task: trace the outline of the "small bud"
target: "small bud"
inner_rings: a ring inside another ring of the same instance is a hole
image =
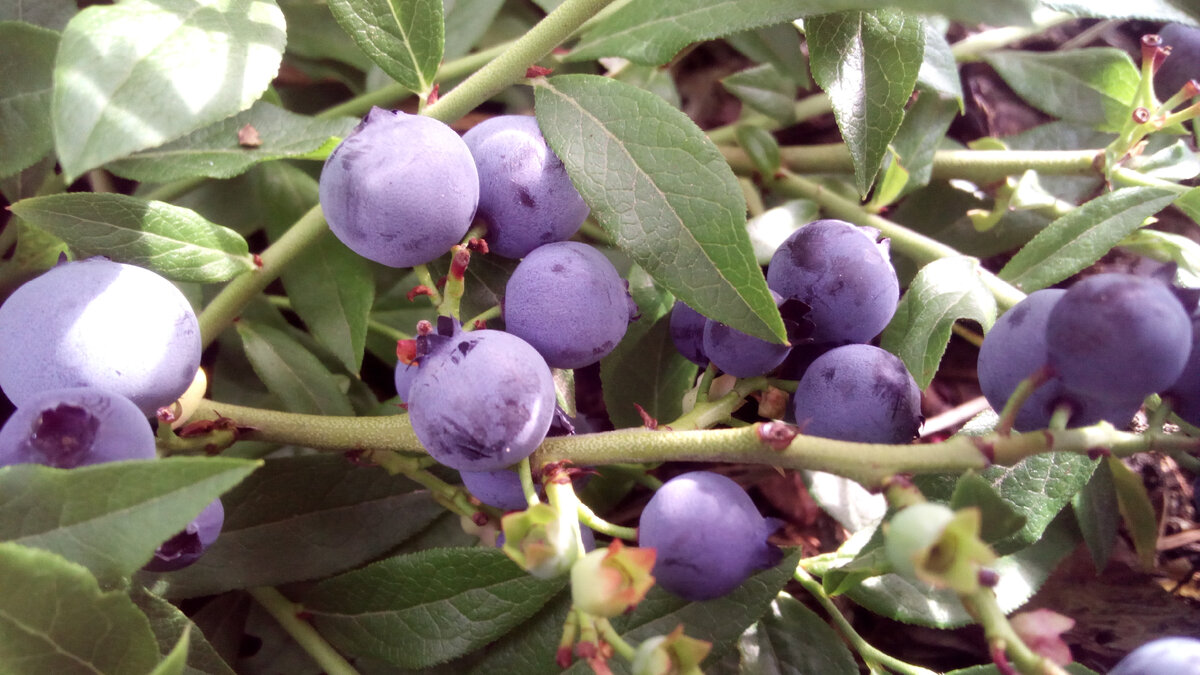
[[[471,255],[468,248],[457,245],[452,248],[453,254],[450,269],[450,276],[457,281],[461,281],[464,277]]]
[[[996,560],[995,553],[979,538],[981,515],[979,508],[965,508],[956,512],[943,504],[927,502],[906,507],[894,516],[885,526],[885,552],[895,571],[903,576],[924,582],[936,588],[949,588],[960,594],[975,592],[980,586],[980,569]]]
[[[252,148],[261,146],[262,142],[261,138],[256,128],[252,124],[247,124],[240,128],[237,134],[239,146],[247,148]]]
[[[622,614],[636,606],[655,583],[651,573],[657,553],[652,549],[627,547],[619,540],[614,540],[608,548],[593,551],[577,561],[571,568],[571,584],[573,601],[576,608],[592,615],[609,618]]]
[[[535,65],[527,68],[526,74],[526,78],[534,78],[546,76],[553,72],[552,69]]]
[[[634,656],[631,669],[634,675],[702,675],[699,666],[711,649],[712,644],[683,635],[683,626],[679,625],[670,635],[650,638],[640,644]]]
[[[506,514],[501,521],[505,539],[503,550],[519,566],[538,578],[552,578],[568,571],[579,557],[579,548],[576,544],[578,533],[578,521],[569,522],[559,518],[556,510],[548,504],[540,503],[523,511]]]
[[[1135,108],[1132,114],[1133,121],[1139,124],[1143,124],[1149,121],[1150,117],[1150,112],[1147,108],[1138,106],[1140,107]]]
[[[1075,620],[1047,609],[1038,609],[1016,614],[1010,617],[1011,626],[1026,645],[1036,653],[1060,666],[1065,666],[1073,661],[1070,648],[1062,638],[1063,634],[1075,626]]]

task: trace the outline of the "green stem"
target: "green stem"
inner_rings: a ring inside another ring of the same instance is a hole
[[[803,567],[797,567],[793,577],[825,610],[844,637],[859,654],[873,672],[879,667],[885,667],[903,675],[935,675],[934,672],[897,659],[879,650],[861,637],[832,600],[825,592],[822,584],[806,572]]]
[[[597,516],[590,508],[580,501],[577,508],[579,521],[584,525],[595,531],[612,537],[637,542],[637,532],[636,528],[621,526],[612,523]]]
[[[462,324],[465,330],[472,330],[475,325],[480,322],[485,322],[500,317],[502,313],[500,305],[496,305],[481,312]]]
[[[523,492],[529,506],[534,506],[540,503],[535,484],[532,475],[532,471],[531,464],[528,458],[523,458],[518,464],[518,473],[522,487]]]
[[[318,118],[329,118],[341,116],[362,117],[374,106],[385,106],[409,96],[412,92],[398,83],[392,83],[375,90],[368,92],[326,109],[314,116]],[[511,46],[512,42],[505,42],[489,48],[444,63],[437,72],[435,79],[441,84],[458,80],[483,67]]]
[[[706,134],[714,144],[723,145],[736,143],[736,128],[741,125],[752,125],[768,130],[780,129],[783,125],[771,117],[755,112],[747,112],[736,122],[709,130]],[[832,112],[832,102],[826,94],[820,92],[798,100],[794,105],[794,124],[802,122]]]
[[[967,37],[951,46],[951,52],[958,63],[964,63],[981,60],[984,54],[1004,47],[1029,37],[1039,34],[1052,27],[1076,18],[1071,14],[1046,10],[1037,10],[1033,16],[1033,25],[1025,27],[1005,27],[988,30]]]
[[[245,305],[279,276],[283,269],[305,249],[328,231],[320,206],[313,207],[297,221],[274,243],[261,253],[261,267],[236,277],[225,286],[204,309],[199,316],[202,345],[207,346],[213,342],[219,333],[232,324]]]
[[[997,601],[994,593],[991,588],[982,587],[977,591],[967,595],[961,595],[960,599],[967,610],[983,626],[985,637],[994,655],[998,649],[1007,654],[1016,668],[1026,675],[1067,675],[1067,671],[1032,651],[1016,633]]]
[[[767,385],[766,377],[740,379],[733,389],[716,401],[698,401],[693,409],[665,426],[672,430],[682,430],[705,429],[729,420],[730,415],[743,405],[747,396],[752,392],[764,389]]]
[[[528,68],[544,57],[569,37],[585,22],[614,0],[566,0],[502,53],[424,111],[426,115],[445,122],[458,119],[477,106],[509,86],[524,79]]]
[[[1200,439],[1178,434],[1137,434],[1118,431],[1106,423],[1074,429],[1031,432],[1005,437],[995,433],[980,437],[956,436],[936,444],[908,445],[866,444],[832,440],[800,434],[787,438],[796,428],[776,421],[731,429],[654,432],[641,428],[546,439],[530,460],[535,467],[567,459],[578,465],[683,461],[745,463],[831,472],[872,486],[897,473],[960,473],[969,469],[980,470],[992,464],[1011,465],[1027,457],[1052,451],[1085,454],[1101,447],[1120,457],[1148,451],[1194,451],[1200,448]],[[295,445],[319,450],[341,452],[356,450],[424,453],[405,416],[348,417],[294,414],[205,401],[200,404],[193,419],[229,418],[247,430],[238,434],[240,439]]]
[[[489,507],[477,507],[471,503],[468,492],[458,486],[447,483],[424,468],[432,462],[431,458],[406,456],[384,451],[373,451],[364,454],[364,459],[374,462],[393,475],[402,475],[426,488],[437,502],[451,512],[474,520],[481,511],[498,521],[502,514],[496,509]]]
[[[1115,167],[1112,172],[1112,177],[1115,182],[1125,185],[1162,188],[1182,195],[1194,188],[1192,188],[1161,179],[1146,175],[1138,171],[1122,167]]]
[[[604,618],[596,618],[595,625],[600,636],[617,654],[627,661],[632,662],[637,650],[619,634],[613,627],[608,619]]]
[[[439,306],[441,303],[441,295],[438,290],[436,282],[433,278],[428,266],[424,264],[412,266],[412,270],[417,277],[420,286],[424,286],[430,293],[429,297],[434,306]]]
[[[328,675],[358,675],[358,671],[335,650],[309,623],[300,619],[298,615],[302,610],[302,606],[289,600],[273,587],[257,587],[248,589],[249,594],[272,616],[297,643],[323,670]]]
[[[580,233],[596,242],[610,247],[615,246],[615,241],[613,237],[599,225],[589,219],[582,224],[579,231]]]

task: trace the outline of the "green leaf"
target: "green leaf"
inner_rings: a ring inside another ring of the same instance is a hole
[[[66,193],[23,200],[11,206],[11,210],[27,222],[63,239],[78,258],[101,255],[114,260],[147,268],[171,280],[207,283],[223,281],[255,268],[246,241],[237,233],[208,221],[189,209],[114,193]]]
[[[1191,5],[1185,0],[1145,0],[1137,2],[1129,2],[1125,0],[1043,0],[1042,4],[1048,8],[1069,13],[1076,16],[1110,19],[1140,19],[1195,24],[1200,21],[1200,10]]]
[[[783,325],[754,256],[745,228],[745,202],[736,178],[718,150],[690,119],[657,96],[620,82],[590,75],[566,75],[536,82],[536,109],[540,128],[592,211],[592,215],[614,237],[616,244],[665,288],[697,311],[748,334],[780,343],[784,341]],[[650,119],[654,124],[632,123]]]
[[[1135,231],[1119,243],[1120,247],[1137,255],[1166,263],[1174,263],[1176,267],[1175,283],[1183,287],[1192,288],[1200,288],[1200,244],[1186,236],[1152,229],[1143,228]]]
[[[757,262],[764,266],[768,265],[774,253],[791,234],[801,227],[819,218],[819,207],[814,201],[803,199],[794,199],[772,208],[750,219],[747,223],[747,228],[755,254]]]
[[[174,605],[143,588],[135,586],[131,591],[131,600],[148,618],[157,643],[159,654],[165,657],[186,638],[186,659],[182,669],[177,672],[187,675],[236,675],[212,646],[198,627]]]
[[[721,80],[722,85],[747,106],[765,115],[784,127],[795,121],[794,105],[797,91],[797,84],[787,77],[772,64],[761,64],[727,76]]]
[[[1200,223],[1200,187],[1195,187],[1180,195],[1179,195],[1173,204],[1182,211],[1196,223]]]
[[[345,393],[319,359],[285,332],[264,324],[242,319],[236,323],[237,331],[243,342],[246,354],[255,372],[271,393],[279,397],[287,411],[298,413],[351,416],[354,411]]]
[[[241,174],[257,163],[311,153],[326,145],[334,144],[353,129],[359,120],[350,118],[319,119],[296,114],[259,100],[248,110],[193,132],[167,144],[137,153],[109,164],[107,168],[114,173],[132,180],[159,183],[196,177],[229,178]],[[252,146],[239,144],[239,131],[248,125],[256,131],[262,145]]]
[[[994,51],[984,55],[985,61],[994,68],[1011,88],[1033,107],[1058,118],[1093,126],[1105,131],[1118,131],[1127,120],[1133,98],[1140,80],[1140,73],[1128,55],[1122,50],[1104,47],[1056,52],[1030,52],[1011,50]]]
[[[349,249],[330,232],[325,232],[315,244],[306,248],[282,271],[281,280],[293,307],[318,342],[331,351],[351,374],[360,372],[367,337],[367,327],[375,293],[374,279],[367,261]],[[310,207],[318,203],[318,182],[301,170],[282,163],[275,170],[276,176],[264,198],[275,207],[266,215],[268,236],[275,242]]]
[[[69,19],[79,11],[75,0],[0,0],[0,21],[20,21],[56,31],[60,31],[66,26]]]
[[[1112,472],[1107,462],[1099,462],[1090,480],[1075,496],[1072,501],[1073,511],[1079,524],[1082,536],[1092,558],[1097,574],[1103,572],[1111,556],[1118,535],[1119,517],[1118,505]]]
[[[950,46],[935,22],[925,22],[925,43],[923,59],[917,77],[918,87],[930,93],[937,93],[956,102],[959,112],[964,111],[964,100],[961,81],[958,71],[958,65]],[[931,152],[936,148],[930,148]]]
[[[802,553],[797,549],[790,553],[775,567],[757,573],[728,595],[702,602],[690,602],[679,598],[657,586],[653,587],[632,613],[612,619],[613,626],[626,641],[637,644],[651,637],[668,634],[681,624],[685,626],[686,634],[690,637],[713,643],[713,651],[703,665],[707,665],[723,652],[733,647],[741,634],[766,612],[783,587],[792,577]],[[584,662],[578,661],[564,673],[579,675],[592,672]],[[609,663],[615,673],[629,673],[627,662],[614,660]]]
[[[380,68],[404,87],[424,97],[432,90],[436,73],[442,58],[444,43],[443,0],[330,0],[329,6],[336,20],[358,45]]]
[[[482,658],[471,665],[470,675],[493,675],[499,673],[519,673],[523,675],[557,675],[563,671],[555,662],[554,656],[562,634],[564,622],[571,607],[571,595],[569,590],[559,594],[531,618],[507,633],[482,652]],[[616,665],[616,658],[609,665]]]
[[[175,458],[155,460],[115,462],[64,470],[34,465],[18,465],[0,468],[0,539],[52,551],[88,568],[100,581],[111,585],[142,567],[160,544],[183,529],[207,505],[254,470],[258,462],[223,458]]]
[[[995,320],[997,310],[994,296],[983,283],[978,260],[964,257],[935,259],[920,270],[899,302],[896,313],[883,334],[881,346],[902,359],[921,389],[929,387],[949,340],[954,322],[960,319],[971,319],[981,324],[986,332]]]
[[[906,623],[942,628],[955,628],[974,621],[964,609],[954,592],[948,589],[936,590],[918,582],[911,582],[895,573],[865,579],[860,585],[849,590],[846,595],[863,607],[877,614]],[[1061,560],[1073,551],[1078,543],[1078,533],[1072,528],[1070,518],[1059,518],[1038,542],[1016,553],[999,558],[992,567],[999,575],[999,582],[994,588],[1001,610],[1008,613],[1022,606],[1045,582]]]
[[[736,128],[735,135],[739,145],[746,151],[758,172],[765,176],[773,176],[779,171],[781,164],[780,150],[777,140],[770,132],[760,127],[747,124],[742,124]],[[756,258],[758,258],[758,251],[756,247]],[[754,243],[752,234],[752,244]]]
[[[984,23],[995,25],[1030,25],[1030,11],[1036,4],[1031,0],[998,0],[966,3],[959,0],[660,0],[656,2],[631,2],[596,22],[584,34],[580,42],[567,58],[572,61],[584,61],[606,56],[619,56],[648,65],[662,65],[669,61],[684,47],[693,42],[716,38],[738,32],[820,14],[850,10],[894,9],[912,14],[943,14],[949,18],[971,24]],[[919,57],[910,64],[914,67],[921,62]]]
[[[1028,293],[1065,279],[1092,264],[1120,242],[1126,236],[1141,226],[1145,220],[1170,204],[1178,196],[1173,192],[1162,188],[1144,187],[1130,187],[1119,189],[1091,200],[1054,221],[1022,248],[999,272],[1000,277]]]
[[[52,130],[49,118],[53,78],[53,68],[60,36],[53,31],[18,22],[0,21],[0,147],[5,149],[0,155],[0,176],[9,176],[35,163],[53,148]]]
[[[156,146],[246,109],[263,93],[279,68],[285,41],[284,17],[273,0],[210,0],[202,4],[191,0],[126,0],[117,5],[89,7],[75,16],[64,30],[55,69],[52,111],[56,146],[67,182],[95,167],[143,149]]]
[[[993,664],[983,665],[949,671],[944,675],[1005,675]],[[1098,673],[1078,663],[1071,663],[1064,667],[1066,672],[1072,675],[1099,675]]]
[[[874,12],[846,12],[810,17],[805,21],[813,78],[830,97],[837,123],[853,161],[857,188],[861,195],[867,196],[888,146],[903,121],[905,107],[912,93],[922,61],[925,42],[925,27],[921,19],[892,10],[881,10]]]
[[[187,670],[187,656],[189,652],[191,630],[189,626],[184,631],[176,644],[159,664],[151,671],[150,675],[180,675]]]
[[[445,26],[445,43],[443,59],[448,60],[457,58],[466,54],[475,46],[491,26],[503,4],[503,0],[455,0],[451,2],[445,2],[446,7]]]
[[[768,611],[758,623],[743,634],[739,641],[741,655],[740,672],[750,675],[806,675],[819,673],[823,675],[858,675],[859,669],[855,660],[837,632],[822,618],[786,592],[781,592],[772,602]]]
[[[1140,476],[1132,472],[1118,457],[1108,456],[1105,461],[1112,475],[1112,480],[1120,513],[1129,531],[1143,569],[1148,571],[1155,569],[1156,547],[1158,536],[1158,524],[1156,515],[1145,485]]]
[[[165,584],[161,594],[172,599],[219,593],[231,589],[291,583],[340,573],[385,554],[424,529],[445,510],[414,483],[376,468],[356,466],[338,454],[267,459],[261,469],[222,498],[226,514],[222,534],[197,563],[179,571],[157,575],[143,574],[155,584]]]
[[[773,65],[777,70],[798,85],[806,89],[811,87],[806,56],[801,47],[801,38],[796,26],[789,21],[728,36],[724,39],[740,52],[756,63]]]
[[[0,587],[6,590],[0,594],[0,661],[8,673],[146,673],[155,667],[158,652],[147,620],[121,590],[104,592],[87,570],[52,553],[6,541],[0,544]]]
[[[896,154],[891,160],[904,168],[910,174],[901,194],[905,195],[928,184],[931,178],[934,155],[956,115],[957,105],[954,100],[944,97],[933,91],[923,91],[910,107],[892,143],[892,147]]]
[[[995,486],[974,472],[966,472],[957,482],[949,506],[956,511],[970,507],[978,508],[982,516],[982,527],[979,537],[986,543],[992,543],[1010,536],[1021,530],[1026,522],[1025,516],[1002,498]]]
[[[312,614],[315,626],[334,646],[348,653],[371,656],[405,668],[423,668],[460,656],[488,644],[532,616],[562,589],[567,579],[542,580],[529,576],[497,549],[471,548],[467,549],[437,549],[391,558],[315,584],[301,599],[306,611]]]
[[[600,374],[606,409],[616,428],[641,427],[643,421],[635,405],[639,405],[653,418],[667,423],[682,414],[682,399],[695,380],[696,366],[679,354],[670,335],[669,313],[673,305],[673,297],[658,288],[639,267],[628,276],[631,292],[638,307],[639,318],[630,324],[625,336],[615,350],[602,360]]]

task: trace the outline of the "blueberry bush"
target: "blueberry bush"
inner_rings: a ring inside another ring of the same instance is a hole
[[[0,0],[0,391],[0,672],[140,674],[607,673],[1101,673],[1142,642],[1118,635],[1111,659],[1072,651],[1086,607],[1029,602],[1075,556],[1101,570],[1118,557],[1155,570],[1168,513],[1135,467],[1154,456],[1181,475],[1200,475],[1197,304],[1200,299],[1200,6],[1177,0],[123,0]],[[1196,672],[1197,646],[1185,627],[1131,655],[1114,673]],[[900,622],[971,645],[950,659],[880,639],[879,622]],[[766,476],[789,479],[787,499],[767,498]]]

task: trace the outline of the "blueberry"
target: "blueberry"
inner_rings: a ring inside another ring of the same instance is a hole
[[[708,359],[704,352],[703,340],[704,336],[704,329],[707,318],[680,301],[676,301],[671,311],[669,322],[669,330],[673,343],[680,354],[692,362],[702,367],[707,367]]]
[[[151,559],[143,568],[149,571],[156,572],[168,572],[183,568],[195,563],[215,541],[221,532],[224,520],[224,510],[221,502],[218,498],[204,508],[198,516],[181,531],[159,546]]]
[[[135,459],[152,459],[156,457],[154,434],[143,412],[127,399],[117,394],[96,388],[72,388],[42,392],[27,400],[0,428],[0,465],[31,463],[61,468],[68,468],[113,461]]]
[[[533,347],[516,336],[495,330],[478,330],[471,332],[460,332],[441,341],[435,351],[423,357],[409,393],[408,408],[412,428],[425,448],[440,463],[462,471],[493,471],[507,467],[530,455],[546,436],[556,405],[555,391],[549,367]]]
[[[558,242],[539,247],[522,260],[507,282],[504,300],[505,330],[532,344],[552,368],[579,368],[595,363],[612,351],[624,336],[630,319],[632,302],[624,281],[604,255],[588,245],[576,242]]]
[[[876,232],[839,220],[818,220],[803,226],[786,239],[772,257],[767,274],[768,287],[787,298],[795,298],[809,305],[812,311],[805,317],[814,323],[813,342],[862,343],[870,341],[887,326],[895,312],[899,297],[899,281],[889,258],[887,242],[876,242]]]
[[[475,161],[479,177],[479,214],[488,224],[486,239],[491,252],[510,258],[522,258],[538,246],[571,238],[587,217],[590,210],[571,182],[561,161],[547,145],[533,116],[505,115],[487,119],[462,136]]]
[[[1106,273],[1087,278],[1074,284],[1053,307],[1047,319],[1046,338],[1048,361],[1068,390],[1096,399],[1121,403],[1144,398],[1148,394],[1165,390],[1176,381],[1186,364],[1192,341],[1191,322],[1182,304],[1165,284],[1153,279],[1122,273]]]
[[[657,555],[652,574],[663,588],[687,600],[698,601],[712,599],[729,593],[756,571],[777,565],[783,554],[766,540],[777,526],[777,521],[764,519],[744,490],[734,481],[720,474],[698,471],[676,476],[659,488],[641,513],[638,530],[639,546],[656,549]]]
[[[474,217],[479,197],[479,183],[473,159],[465,143],[450,127],[432,118],[373,108],[360,125],[339,144],[324,163],[319,186],[320,203],[330,228],[343,243],[363,257],[393,267],[403,268],[428,263],[445,253],[465,235]]]
[[[460,474],[464,485],[471,494],[485,504],[508,511],[525,509],[528,504],[518,474],[511,470],[503,469],[495,471],[461,471]]]
[[[922,420],[920,405],[921,394],[916,382],[900,359],[885,350],[869,345],[852,344],[835,348],[818,357],[808,368],[799,382],[793,398],[793,409],[796,421],[805,434],[833,439],[870,443],[908,443],[915,437]]]
[[[1200,80],[1200,28],[1177,24],[1167,24],[1158,33],[1164,46],[1169,46],[1172,50],[1156,74],[1154,84],[1157,97],[1163,101],[1174,95],[1190,80],[1195,79]]]
[[[734,329],[722,323],[707,319],[703,331],[703,352],[713,364],[723,372],[738,377],[750,377],[767,374],[779,366],[789,354],[790,346],[766,341]],[[782,303],[783,297],[772,290],[772,295],[777,305]]]
[[[1127,655],[1110,671],[1108,675],[1200,675],[1200,640],[1189,637],[1163,637],[1142,645]]]
[[[146,416],[175,401],[191,384],[199,367],[201,348],[199,327],[194,311],[182,293],[166,279],[140,267],[96,258],[61,264],[19,287],[0,308],[0,389],[20,408],[42,391],[75,387],[98,387],[130,399]]]

